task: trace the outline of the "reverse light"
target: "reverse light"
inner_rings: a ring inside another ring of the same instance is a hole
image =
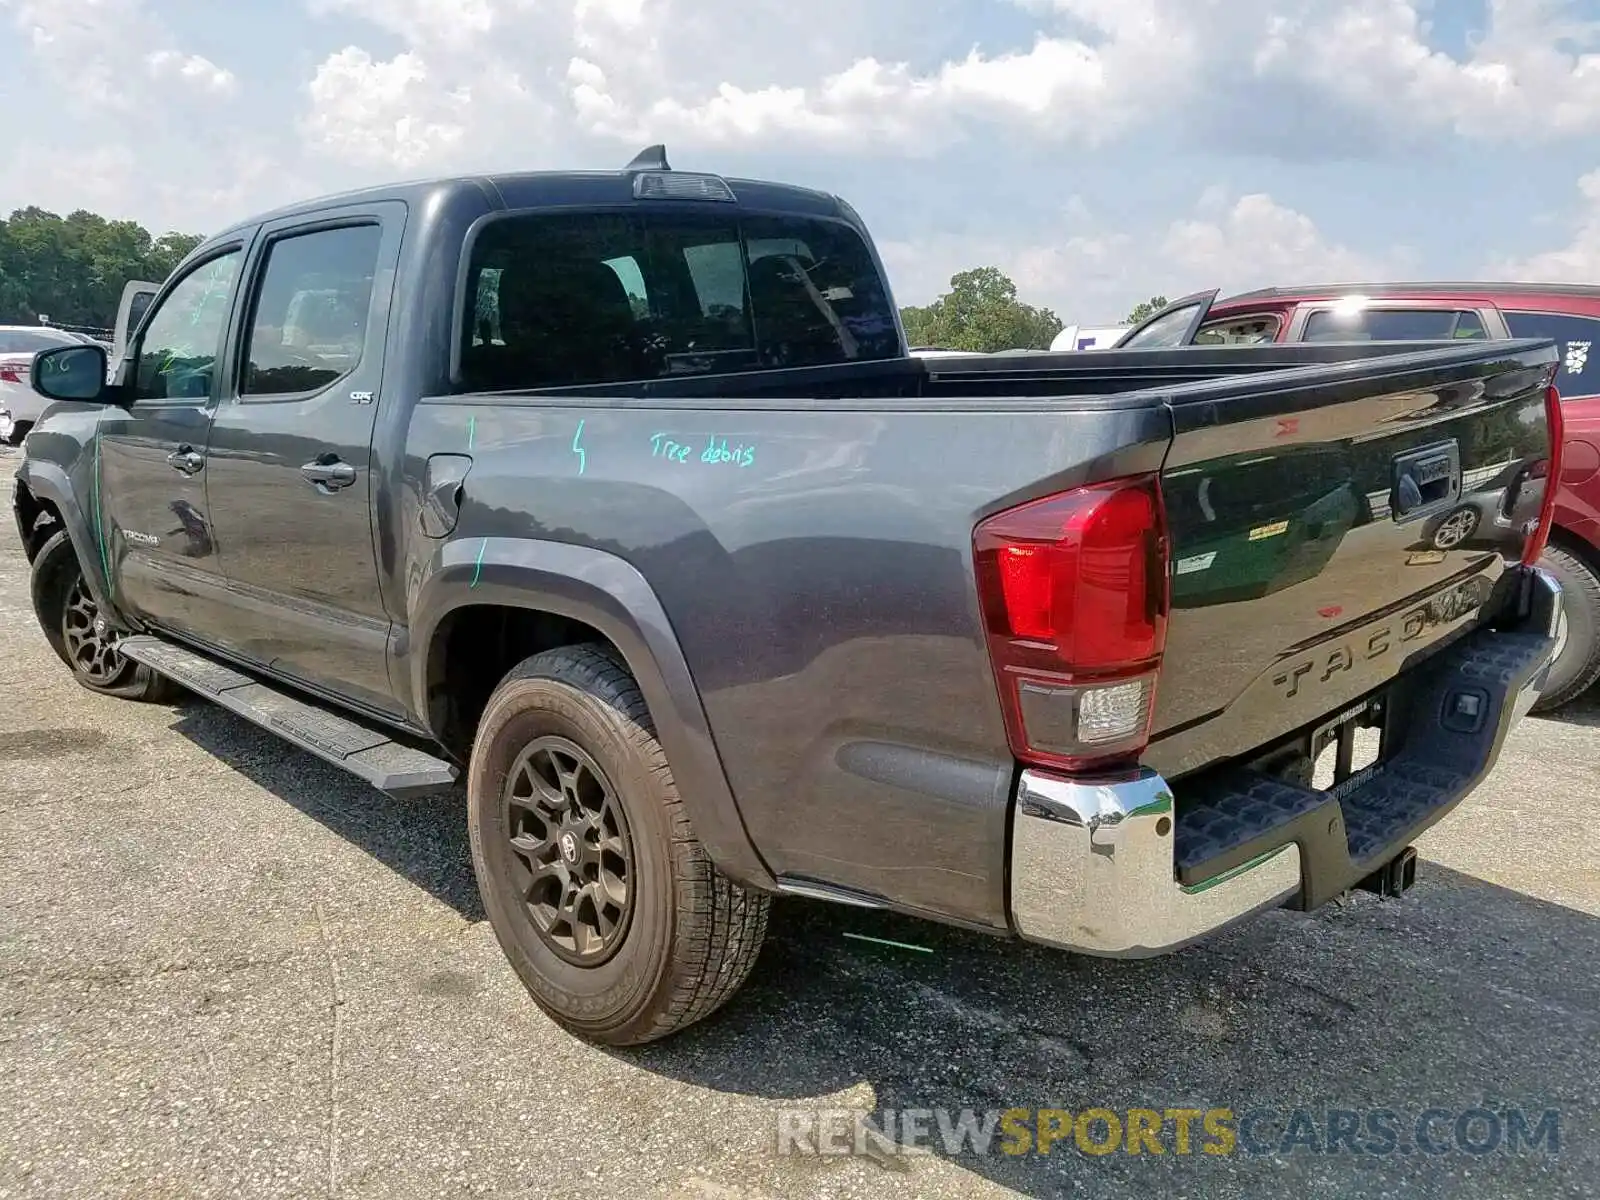
[[[1083,487],[1006,510],[981,522],[974,531],[975,566],[989,649],[1012,753],[1025,764],[1073,770],[1137,757],[1146,745],[1168,614],[1167,537],[1158,483],[1151,475]]]
[[[1529,480],[1542,479],[1544,488],[1537,524],[1526,538],[1522,560],[1525,566],[1535,566],[1546,548],[1554,519],[1556,501],[1560,485],[1564,436],[1564,420],[1558,388],[1552,384],[1546,391],[1546,420],[1551,449],[1549,457],[1531,466],[1528,476]]]

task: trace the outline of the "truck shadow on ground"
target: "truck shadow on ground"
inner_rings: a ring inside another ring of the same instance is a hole
[[[451,908],[471,923],[485,919],[471,864],[466,824],[465,791],[459,787],[445,795],[409,801],[395,800],[358,779],[209,702],[197,699],[180,705],[172,729],[307,816],[365,852]]]
[[[1283,1117],[1255,1127],[1269,1143],[1297,1107],[1322,1122],[1328,1109],[1396,1111],[1404,1138],[1425,1109],[1521,1106],[1535,1120],[1548,1109],[1560,1109],[1562,1154],[1366,1158],[1310,1153],[1217,1158],[1174,1155],[1174,1125],[1165,1127],[1166,1155],[1090,1157],[1074,1150],[1071,1137],[1048,1156],[964,1153],[954,1159],[966,1169],[1031,1196],[1056,1196],[1095,1179],[1163,1194],[1252,1183],[1342,1197],[1461,1175],[1502,1194],[1548,1194],[1597,1170],[1592,1065],[1581,1051],[1600,1031],[1593,963],[1600,959],[1600,920],[1425,863],[1420,886],[1400,902],[1363,895],[1319,914],[1274,913],[1175,956],[1123,963],[1075,956],[884,915],[780,902],[767,948],[750,983],[721,1015],[678,1038],[620,1056],[672,1079],[812,1109],[865,1082],[877,1109],[995,1110],[1052,1108],[1273,1110]],[[926,954],[855,940],[848,933],[924,946]]]
[[[963,1153],[953,1160],[965,1170],[1033,1197],[1056,1197],[1094,1182],[1142,1194],[1236,1194],[1245,1189],[1341,1198],[1367,1194],[1579,1194],[1600,1169],[1600,1123],[1593,1108],[1593,1062],[1582,1048],[1600,1041],[1600,919],[1425,863],[1418,886],[1400,902],[1360,894],[1315,914],[1272,913],[1177,955],[1139,961],[1096,960],[879,913],[785,900],[775,904],[770,936],[752,978],[723,1011],[672,1040],[614,1054],[624,1064],[681,1082],[771,1102],[775,1136],[779,1109],[831,1107],[868,1087],[877,1110],[1058,1108],[1271,1110],[1280,1117],[1256,1127],[1266,1141],[1279,1136],[1292,1110],[1393,1110],[1405,1139],[1422,1110],[1521,1107],[1534,1121],[1548,1109],[1560,1110],[1560,1153],[1353,1156],[1347,1153],[1176,1155],[1169,1124],[1164,1155],[1088,1157],[1064,1142],[1049,1156]],[[484,917],[472,874],[462,792],[418,802],[398,802],[206,702],[180,707],[173,729],[474,922]],[[828,1161],[793,1162],[825,1185]]]

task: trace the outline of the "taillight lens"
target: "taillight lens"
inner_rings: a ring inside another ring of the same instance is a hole
[[[1157,673],[1164,646],[1168,611],[1167,538],[1159,486],[1152,475],[1084,487],[1019,506],[985,519],[974,531],[974,550],[979,596],[1012,753],[1027,764],[1073,769],[1136,757],[1147,741]]]
[[[1559,391],[1553,384],[1546,391],[1546,418],[1551,450],[1548,458],[1530,468],[1529,479],[1543,479],[1544,490],[1537,524],[1526,538],[1522,562],[1528,566],[1535,566],[1546,547],[1554,519],[1555,505],[1560,486],[1564,437],[1564,422]]]
[[[30,383],[30,363],[0,362],[0,382],[15,384],[26,386]]]

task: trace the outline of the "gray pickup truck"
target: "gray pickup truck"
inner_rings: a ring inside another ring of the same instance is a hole
[[[657,148],[620,171],[446,179],[323,199],[254,219],[207,239],[161,287],[115,364],[90,345],[43,352],[32,379],[54,402],[28,437],[13,500],[44,635],[85,687],[130,699],[170,699],[181,686],[402,798],[464,784],[474,865],[493,930],[536,1001],[576,1034],[612,1044],[647,1042],[702,1018],[726,1001],[753,968],[774,894],[882,908],[1104,956],[1163,953],[1270,906],[1312,909],[1356,886],[1403,891],[1415,872],[1411,841],[1479,782],[1539,690],[1561,634],[1559,591],[1535,564],[1550,520],[1553,345],[1548,341],[1294,346],[938,359],[910,357],[877,252],[850,206],[811,189],[673,171]],[[1439,551],[1424,531],[1468,495],[1493,515],[1472,544]]]

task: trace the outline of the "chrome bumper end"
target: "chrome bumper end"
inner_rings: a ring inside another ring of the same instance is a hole
[[[1014,808],[1012,835],[1011,916],[1018,934],[1028,940],[1088,954],[1128,958],[1152,956],[1174,950],[1257,912],[1283,904],[1301,888],[1300,851],[1294,844],[1283,846],[1218,878],[1191,888],[1178,883],[1175,870],[1174,800],[1163,777],[1150,771],[1118,780],[1088,781],[1024,770]]]

